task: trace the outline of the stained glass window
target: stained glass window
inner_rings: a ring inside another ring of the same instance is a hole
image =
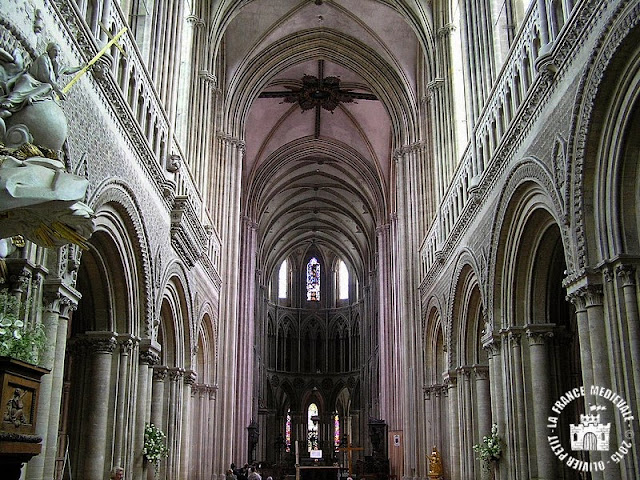
[[[314,450],[318,450],[318,409],[317,404],[313,403],[308,406],[308,451]]]
[[[291,421],[290,408],[287,412],[286,422],[285,429],[285,439],[286,445],[285,449],[288,454],[291,450]]]
[[[336,412],[336,414],[334,414],[334,445],[335,449],[338,449],[340,445],[340,429],[339,416]]]
[[[287,298],[288,270],[287,260],[285,259],[282,263],[279,271],[279,275],[278,296],[280,298]]]
[[[339,261],[338,276],[338,298],[342,300],[350,298],[349,297],[348,287],[349,283],[349,276],[346,264],[341,260]]]
[[[307,265],[307,301],[320,301],[320,264],[315,257],[310,259],[309,263]]]

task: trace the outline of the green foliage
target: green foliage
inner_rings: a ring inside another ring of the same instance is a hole
[[[145,424],[144,436],[143,455],[147,461],[154,464],[156,475],[158,471],[160,460],[167,457],[169,452],[166,446],[166,435],[158,427],[151,423],[152,424]]]
[[[6,290],[0,290],[0,356],[8,356],[33,364],[37,364],[46,345],[46,336],[42,325],[29,326],[25,324],[21,317],[26,316],[23,305],[16,296],[12,295]]]
[[[497,424],[492,424],[491,434],[488,436],[483,436],[482,443],[474,445],[472,449],[476,452],[478,459],[486,463],[499,460],[502,450],[503,441],[498,434],[498,428]]]

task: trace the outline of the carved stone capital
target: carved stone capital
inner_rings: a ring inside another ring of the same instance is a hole
[[[153,380],[159,382],[164,382],[167,376],[167,374],[168,370],[166,366],[157,366],[157,365],[152,368],[153,374]]]
[[[140,363],[150,366],[158,365],[160,362],[160,356],[155,352],[151,350],[142,350],[139,355]]]
[[[599,306],[603,304],[603,290],[602,285],[589,285],[580,290],[584,296],[586,304],[586,308],[595,306]]]
[[[15,273],[10,275],[9,279],[11,287],[11,291],[14,293],[22,293],[25,291],[27,291],[32,277],[32,273],[30,269],[25,267]]]
[[[216,399],[218,387],[215,385],[213,386],[209,386],[208,388],[209,398],[210,400],[214,400]]]
[[[438,398],[446,394],[447,386],[443,384],[432,384],[423,388],[424,394],[424,400],[430,400],[432,396]]]
[[[635,286],[635,272],[636,270],[634,266],[621,264],[616,267],[615,272],[617,276],[621,281],[623,287],[631,286]]]
[[[117,340],[120,348],[120,354],[125,356],[129,355],[134,347],[139,343],[139,339],[135,338],[130,335],[120,335]]]
[[[485,365],[474,365],[473,367],[473,371],[475,374],[477,380],[488,380],[489,376],[489,367]]]
[[[185,372],[183,369],[179,368],[169,368],[168,370],[170,382],[177,382],[182,378],[184,377]]]
[[[614,277],[614,273],[612,269],[607,266],[602,269],[603,277],[606,283],[610,283],[613,281]]]
[[[584,296],[580,291],[577,290],[573,292],[566,295],[566,299],[570,301],[574,306],[577,312],[586,311],[586,300]]]
[[[71,312],[76,310],[80,297],[80,293],[65,283],[60,280],[45,281],[43,290],[43,294],[45,306],[45,310],[51,312],[58,314],[63,317],[68,318]]]
[[[87,353],[100,354],[112,354],[115,350],[117,346],[117,341],[113,332],[86,332],[83,341],[87,349]]]
[[[443,373],[443,378],[444,384],[446,387],[448,389],[457,387],[457,375],[456,371],[452,370],[451,370],[444,374]]]
[[[205,70],[202,70],[198,72],[198,77],[205,82],[211,84],[214,89],[217,85],[217,77],[213,74]]]
[[[504,336],[508,337],[509,345],[512,347],[520,347],[522,338],[525,332],[523,328],[519,327],[512,327],[504,331]]]
[[[205,26],[205,22],[201,18],[196,15],[192,14],[190,14],[186,19],[189,24],[196,28],[201,28]]]
[[[196,383],[197,377],[197,373],[192,370],[188,370],[184,372],[184,381],[185,385],[189,385],[193,387]]]
[[[549,339],[551,339],[554,335],[553,330],[556,325],[550,324],[532,324],[525,327],[525,330],[530,346],[537,345],[545,345]]]
[[[435,78],[434,80],[430,81],[427,85],[428,92],[431,94],[443,88],[444,84],[444,79],[442,78]]]
[[[483,341],[483,347],[487,353],[490,359],[494,356],[500,355],[501,351],[501,339],[496,335],[490,337],[487,341]]]
[[[456,26],[452,23],[449,23],[444,25],[437,30],[437,36],[440,38],[444,38],[450,36],[452,32],[456,30]]]

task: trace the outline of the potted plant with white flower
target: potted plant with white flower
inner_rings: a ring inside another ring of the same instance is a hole
[[[35,365],[41,360],[41,356],[46,344],[46,336],[42,324],[28,325],[23,319],[28,316],[28,302],[23,303],[15,296],[4,289],[0,291],[0,357],[11,357]]]
[[[3,288],[0,293],[0,454],[5,465],[9,466],[5,473],[9,479],[20,478],[20,467],[41,451],[41,438],[35,434],[37,411],[41,377],[50,371],[37,365],[46,344],[46,337],[42,324],[29,322],[29,301],[21,302],[20,298]]]
[[[158,474],[160,461],[168,456],[169,451],[166,445],[166,436],[162,430],[152,423],[145,424],[144,437],[144,443],[142,453],[145,461],[154,465],[154,476]]]
[[[484,466],[489,469],[492,463],[496,462],[500,459],[504,442],[498,433],[498,426],[494,423],[491,429],[491,434],[483,436],[482,442],[473,446],[473,450],[478,454],[477,459],[481,460]]]

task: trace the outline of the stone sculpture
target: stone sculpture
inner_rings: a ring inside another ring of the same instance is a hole
[[[83,202],[89,182],[84,178],[69,172],[60,157],[60,152],[67,136],[67,124],[65,116],[56,99],[65,99],[58,82],[60,75],[77,71],[81,68],[63,68],[58,64],[59,46],[51,41],[45,50],[31,65],[27,66],[18,48],[11,53],[0,47],[0,238],[22,235],[36,244],[47,247],[58,247],[68,243],[75,243],[83,246],[95,228],[93,210]]]

